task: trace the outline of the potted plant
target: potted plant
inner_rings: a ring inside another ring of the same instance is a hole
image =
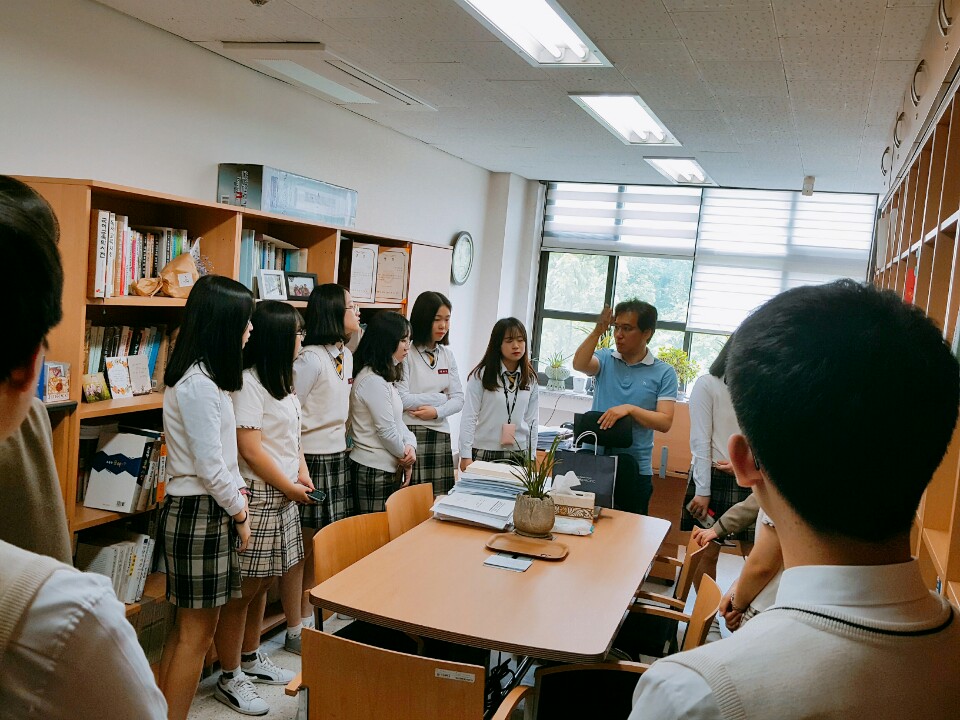
[[[556,452],[561,439],[557,435],[542,458],[538,458],[536,450],[531,446],[526,451],[518,446],[518,450],[508,462],[512,465],[511,472],[520,480],[524,487],[524,492],[517,496],[513,517],[514,529],[517,534],[539,538],[549,538],[555,521],[555,507],[553,499],[547,494],[547,484],[553,473]]]
[[[657,357],[661,360],[672,366],[676,372],[679,383],[683,386],[697,378],[700,373],[700,368],[699,363],[691,360],[687,354],[681,349],[670,347],[660,347],[657,353]]]
[[[570,356],[565,356],[560,352],[556,352],[546,357],[543,361],[546,365],[544,371],[548,379],[547,388],[562,390],[566,388],[564,382],[570,375],[570,370],[563,365]]]

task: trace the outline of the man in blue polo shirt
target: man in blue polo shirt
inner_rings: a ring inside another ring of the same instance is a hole
[[[605,307],[595,327],[574,354],[572,367],[581,372],[596,377],[593,410],[604,412],[599,421],[601,429],[607,429],[623,417],[629,416],[633,421],[633,442],[629,448],[607,450],[608,454],[628,454],[636,460],[639,467],[639,485],[630,495],[636,497],[635,507],[625,508],[646,514],[652,489],[652,456],[654,431],[667,432],[672,425],[678,388],[677,375],[671,366],[656,358],[647,346],[656,329],[657,309],[644,301],[632,299],[617,304],[614,310]],[[597,342],[609,327],[613,327],[616,350],[605,349],[595,350]]]

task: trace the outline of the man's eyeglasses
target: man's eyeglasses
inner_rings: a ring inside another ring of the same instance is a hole
[[[639,329],[635,326],[623,324],[611,324],[610,326],[613,332],[626,334],[634,331]]]

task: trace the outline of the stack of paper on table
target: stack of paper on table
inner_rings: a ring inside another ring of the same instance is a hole
[[[506,463],[498,463],[482,461],[474,461],[465,471],[461,471],[459,479],[451,492],[455,494],[460,493],[508,499],[513,500],[525,490],[518,476],[519,470],[516,466]]]
[[[515,501],[511,499],[484,496],[465,493],[456,493],[438,497],[432,509],[436,519],[452,521],[492,528],[498,530],[506,530],[511,524]]]
[[[561,440],[560,444],[560,448],[571,447],[573,438],[573,432],[565,428],[549,426],[538,426],[537,450],[549,450],[555,437],[559,436]]]

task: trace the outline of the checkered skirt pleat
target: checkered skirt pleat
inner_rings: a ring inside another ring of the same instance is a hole
[[[472,452],[474,460],[493,462],[500,460],[511,460],[517,451],[513,450],[487,450],[474,448]]]
[[[413,425],[410,429],[417,439],[417,459],[412,470],[411,484],[426,483],[432,483],[434,495],[446,494],[453,486],[455,479],[450,435],[421,425]]]
[[[248,507],[250,514],[251,537],[246,550],[239,554],[239,563],[244,577],[272,577],[282,575],[305,557],[297,503],[291,501],[280,491],[259,479],[251,478],[246,480],[249,488]]]
[[[306,454],[305,458],[310,477],[316,488],[324,490],[326,494],[325,502],[312,505],[300,505],[300,513],[301,523],[307,527],[318,529],[344,518],[357,514],[356,505],[356,493],[348,463],[348,451],[329,454]]]
[[[397,471],[387,471],[359,464],[351,460],[350,465],[351,476],[357,492],[357,508],[358,514],[363,514],[384,511],[386,499],[401,486]]]
[[[231,519],[210,496],[168,496],[161,513],[160,533],[167,574],[167,598],[175,606],[187,608],[209,608],[223,606],[232,597],[240,597],[241,573],[237,553],[234,546],[235,533]]]
[[[735,475],[712,467],[711,472],[711,491],[709,507],[714,513],[714,520],[719,519],[729,508],[750,496],[751,489],[742,487],[737,484]],[[695,484],[691,476],[684,498],[680,526],[681,531],[687,531],[692,530],[696,523],[685,507],[696,494]],[[754,541],[755,529],[752,525],[749,529],[730,535],[725,539],[750,542]]]

